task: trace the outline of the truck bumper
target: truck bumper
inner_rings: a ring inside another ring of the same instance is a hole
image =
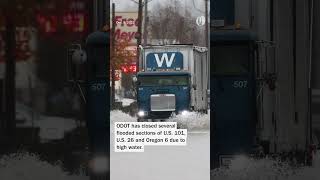
[[[157,119],[168,118],[175,112],[173,111],[157,111],[145,112],[139,111],[138,114],[138,118],[143,119]]]

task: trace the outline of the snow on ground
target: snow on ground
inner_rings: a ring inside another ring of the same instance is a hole
[[[182,147],[153,147],[147,147],[145,153],[117,153],[111,152],[111,180],[133,179],[142,180],[147,179],[158,180],[169,180],[171,179],[178,180],[199,179],[204,180],[208,179],[207,174],[209,174],[209,164],[199,164],[207,159],[204,154],[210,153],[204,149],[198,149],[197,144],[204,148],[203,145],[208,137],[204,134],[197,133],[188,138],[195,144],[187,150],[183,150]],[[258,160],[252,160],[242,157],[234,160],[233,164],[229,170],[221,169],[213,173],[212,180],[302,180],[318,180],[320,175],[320,154],[319,152],[314,167],[305,167],[294,171],[285,165],[281,166],[277,165],[275,161],[266,159]],[[83,172],[79,170],[78,174],[70,175],[62,170],[61,166],[58,162],[53,165],[41,160],[36,155],[28,153],[19,153],[0,157],[0,179],[7,180],[85,180],[89,180],[89,177],[85,176]],[[194,157],[193,151],[202,152],[198,156]],[[162,164],[165,160],[166,164]]]
[[[124,98],[121,100],[122,104],[123,107],[130,106],[130,104],[134,102],[135,100],[134,99]]]
[[[137,120],[137,118],[133,117],[128,114],[124,113],[123,112],[119,110],[114,110],[116,111],[111,111],[110,114],[110,120],[112,123],[117,122],[136,122]]]
[[[190,180],[198,179],[205,180],[209,180],[209,133],[188,133],[188,146],[167,146],[157,147],[147,146],[144,153],[113,153],[113,147],[111,147],[111,180],[128,180],[126,179],[147,180],[164,180]],[[53,180],[89,180],[89,177],[85,176],[83,172],[76,175],[70,175],[66,172],[63,171],[61,164],[57,163],[53,165],[40,159],[36,155],[28,153],[18,153],[7,156],[0,157],[0,179],[9,180],[36,180],[40,179]],[[65,130],[69,130],[74,127],[73,123],[68,124],[67,119],[50,117],[51,118],[41,118],[43,124],[39,124],[43,129],[55,127],[65,127]],[[129,121],[133,122],[137,119],[119,111],[111,111],[111,119],[113,122],[122,121]],[[189,127],[193,127],[193,123],[189,122]],[[177,120],[181,120],[178,116]],[[113,137],[112,140],[113,145]]]
[[[111,167],[111,180],[125,180],[129,179],[144,180],[192,180],[196,179],[205,180],[210,180],[210,161],[209,163],[210,157],[209,155],[210,151],[210,136],[208,131],[202,130],[202,133],[194,133],[190,131],[188,132],[187,146],[145,146],[145,152],[139,153],[114,153],[114,138],[113,134],[114,122],[125,121],[136,121],[136,118],[130,116],[120,111],[111,111],[111,117],[112,126],[111,133],[111,147],[110,151],[111,155],[110,163]],[[169,121],[177,120],[179,124],[185,125],[185,127],[199,129],[206,129],[202,127],[208,127],[202,121],[208,120],[207,117],[201,117],[201,115],[195,114],[190,115],[187,119],[183,120],[178,116],[170,119]]]
[[[122,102],[122,106],[124,107],[129,106],[131,106],[129,105],[135,101],[134,99],[119,97],[121,96],[116,95],[115,97],[117,101],[118,101]]]
[[[36,126],[39,127],[40,127],[40,131],[39,135],[42,142],[53,140],[63,139],[65,134],[66,133],[71,131],[77,127],[74,119],[64,118],[59,117],[55,117],[43,116],[40,120],[36,121],[35,122]]]
[[[174,117],[172,117],[167,121],[177,122],[179,128],[184,129],[188,129],[188,131],[197,132],[204,132],[209,131],[210,127],[210,112],[207,114],[203,114],[195,112],[188,112],[187,114],[183,115],[181,115],[181,114]]]
[[[111,157],[110,161],[111,167],[111,180],[126,180],[130,179],[141,180],[192,180],[196,179],[205,180],[210,180],[209,168],[210,164],[210,137],[209,133],[195,133],[189,130],[187,146],[149,146],[145,147],[145,152],[141,153],[115,153],[113,150],[113,134],[111,138]],[[211,173],[211,180],[307,180],[319,180],[320,174],[320,152],[318,151],[314,167],[305,167],[297,169],[291,169],[288,165],[279,163],[274,160],[268,159],[255,160],[244,157],[240,157],[234,160],[229,169],[218,169]],[[79,170],[79,173],[71,175],[64,171],[60,163],[51,164],[40,159],[36,155],[28,153],[18,153],[0,157],[0,179],[9,180],[35,180],[39,179],[52,180],[89,180],[89,177],[85,176],[83,171]],[[181,124],[185,123],[187,128],[201,130],[201,132],[206,132],[203,129],[208,128],[208,124],[202,122],[207,115],[194,114],[187,117],[190,119],[183,121],[182,117],[175,117]],[[111,118],[112,122],[123,121],[136,121],[136,118],[130,116],[119,111],[111,111]],[[197,117],[193,123],[191,116]]]
[[[18,153],[4,156],[0,158],[0,176],[2,180],[89,180],[89,177],[85,176],[83,171],[79,171],[79,173],[74,175],[70,175],[62,170],[61,165],[57,163],[53,165],[39,159],[39,157],[33,154],[20,152],[22,153]]]
[[[22,120],[24,121],[21,123],[17,123],[16,127],[39,127],[40,129],[39,135],[42,142],[46,142],[52,140],[58,140],[64,138],[65,133],[71,131],[77,127],[76,122],[76,120],[72,118],[68,118],[49,116],[43,115],[39,113],[33,111],[31,108],[17,102],[16,106],[17,112],[16,111],[16,116]]]
[[[56,140],[63,139],[65,134],[66,133],[71,131],[77,127],[76,125],[76,121],[74,119],[58,117],[44,116],[40,116],[40,118],[33,121],[27,121],[23,124],[18,125],[18,127],[39,127],[40,129],[39,135],[40,137],[41,142],[47,142],[51,140]]]
[[[314,167],[291,168],[288,164],[279,162],[275,160],[267,159],[262,159],[258,160],[250,159],[246,157],[239,157],[233,160],[229,169],[223,168],[217,169],[211,172],[211,176],[212,176],[211,180],[320,180],[320,152],[318,152],[316,157]]]

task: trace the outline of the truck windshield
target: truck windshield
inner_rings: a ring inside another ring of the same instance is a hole
[[[186,86],[189,84],[189,77],[187,76],[140,76],[139,79],[139,85],[144,86],[171,86],[175,85]]]
[[[247,73],[249,70],[248,64],[249,60],[249,49],[247,45],[225,45],[223,46],[214,46],[212,47],[211,56],[211,60],[213,63],[212,70],[213,68],[213,73],[218,74],[240,74]]]

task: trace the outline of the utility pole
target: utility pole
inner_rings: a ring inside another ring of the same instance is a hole
[[[208,51],[207,55],[207,59],[211,60],[210,59],[210,40],[209,42],[210,36],[210,29],[209,25],[210,26],[209,22],[210,18],[208,10],[208,0],[205,0],[205,31],[206,35],[205,40]],[[210,80],[207,84],[207,89],[210,89]],[[210,62],[209,64],[209,73],[210,71]],[[209,76],[210,78],[210,74],[208,74]]]
[[[138,54],[139,45],[141,44],[141,40],[142,36],[141,37],[142,25],[142,9],[143,7],[142,0],[139,0],[138,16],[138,36],[136,37],[137,39],[137,53],[136,68],[138,73],[139,69],[139,52]]]
[[[115,61],[114,57],[116,52],[115,43],[115,28],[116,24],[115,19],[115,3],[112,3],[112,27],[111,31],[112,43],[112,58],[111,56],[112,61]],[[111,108],[114,108],[115,102],[115,71],[114,67],[111,62],[111,78],[112,82],[111,87]]]
[[[146,45],[147,43],[147,38],[148,34],[147,29],[149,19],[148,16],[148,0],[145,0],[144,7],[145,7],[144,12],[144,19],[145,17],[144,22],[144,35],[143,40],[144,38],[144,43],[142,44]]]
[[[205,0],[205,31],[206,37],[205,39],[206,45],[209,49],[209,40],[208,40],[210,36],[209,35],[209,29],[208,25],[209,27],[208,10],[208,0]]]

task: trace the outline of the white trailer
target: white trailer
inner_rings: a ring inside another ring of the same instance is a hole
[[[276,153],[298,151],[308,151],[312,141],[311,137],[312,131],[312,126],[310,118],[310,87],[308,82],[310,81],[310,63],[312,56],[310,49],[310,35],[311,20],[310,14],[312,10],[309,1],[293,1],[289,0],[275,1],[266,0],[258,1],[246,0],[250,6],[250,13],[238,13],[238,15],[244,14],[247,18],[238,18],[245,22],[250,22],[249,28],[256,32],[260,41],[257,74],[258,78],[262,78],[266,74],[273,74],[277,77],[275,83],[276,89],[270,90],[266,84],[258,89],[258,117],[259,121],[258,130],[261,139],[270,142],[269,153]],[[237,6],[242,6],[238,2]],[[237,8],[241,10],[247,8]]]
[[[191,45],[187,45],[175,44],[173,45],[166,45],[144,46],[146,47],[140,46],[139,51],[140,55],[138,72],[159,71],[164,71],[162,72],[174,71],[189,72],[191,76],[191,89],[190,93],[191,97],[191,108],[196,111],[207,111],[208,107],[208,100],[209,78],[209,67],[208,50],[206,47],[202,47]],[[182,68],[176,67],[174,62],[176,57],[171,58],[173,54],[170,53],[176,53],[178,52],[182,54]],[[150,60],[146,57],[151,54],[157,56],[157,63],[151,67],[147,65]],[[165,66],[165,68],[162,67]]]

